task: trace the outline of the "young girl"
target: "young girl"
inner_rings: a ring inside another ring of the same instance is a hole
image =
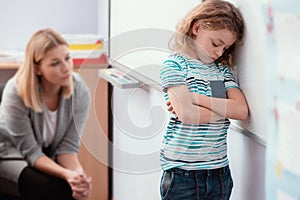
[[[244,31],[244,22],[238,9],[228,2],[220,0],[207,0],[190,11],[185,18],[178,24],[177,31],[170,42],[170,48],[174,51],[164,63],[161,72],[162,87],[169,109],[172,113],[164,137],[161,152],[161,164],[164,171],[161,181],[161,198],[165,200],[200,200],[229,200],[233,184],[227,154],[227,133],[230,123],[228,118],[243,120],[248,117],[248,109],[246,101],[234,78],[230,68],[232,60],[231,54],[236,44],[241,42]]]
[[[2,154],[8,157],[19,152],[23,160],[4,160],[0,161],[0,178],[4,179],[16,187],[19,192],[22,199],[39,200],[54,200],[87,199],[91,190],[91,178],[87,176],[79,162],[77,154],[80,144],[80,136],[83,130],[89,109],[90,99],[89,90],[82,78],[77,74],[73,73],[73,66],[68,49],[68,45],[64,38],[56,32],[50,29],[45,29],[37,32],[33,35],[27,45],[24,64],[19,69],[14,77],[8,81],[4,89],[1,107],[0,129],[1,139],[6,138],[2,141],[4,148]]]

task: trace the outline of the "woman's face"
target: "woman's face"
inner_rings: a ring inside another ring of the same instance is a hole
[[[227,49],[236,41],[236,36],[230,31],[226,29],[214,30],[207,30],[202,28],[199,23],[196,23],[193,28],[193,33],[196,37],[195,38],[195,44],[197,52],[197,55],[198,59],[204,63],[210,63],[218,59],[224,52]]]
[[[41,76],[42,83],[43,87],[57,87],[68,86],[70,83],[70,78],[72,78],[73,65],[71,57],[70,58],[68,47],[65,45],[59,45],[47,52],[47,53],[43,59],[42,59],[40,64],[36,69],[36,74],[40,76]]]

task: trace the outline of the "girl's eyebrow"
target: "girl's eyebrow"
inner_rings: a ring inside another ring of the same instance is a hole
[[[217,39],[221,44],[225,44],[225,42],[223,40],[219,39]]]
[[[225,42],[221,39],[217,39],[217,41],[218,41],[222,44],[220,45],[225,45]],[[226,48],[230,47],[232,44],[231,45],[227,45]]]

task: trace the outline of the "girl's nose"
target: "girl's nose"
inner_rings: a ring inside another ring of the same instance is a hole
[[[223,54],[224,50],[220,48],[220,49],[215,50],[215,54],[219,57]]]

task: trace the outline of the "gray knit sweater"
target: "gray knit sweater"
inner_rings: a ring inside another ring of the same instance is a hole
[[[58,110],[56,131],[54,140],[47,149],[43,149],[42,146],[43,123],[44,117],[43,113],[38,113],[25,106],[23,101],[18,95],[15,80],[14,78],[10,79],[7,83],[3,93],[3,97],[0,108],[0,149],[1,147],[0,157],[7,157],[19,153],[31,167],[40,156],[45,155],[55,160],[56,155],[70,153],[75,153],[78,151],[80,144],[80,137],[82,133],[88,113],[91,99],[88,87],[83,80],[78,74],[73,73],[74,83],[74,94],[69,98],[61,97]]]

